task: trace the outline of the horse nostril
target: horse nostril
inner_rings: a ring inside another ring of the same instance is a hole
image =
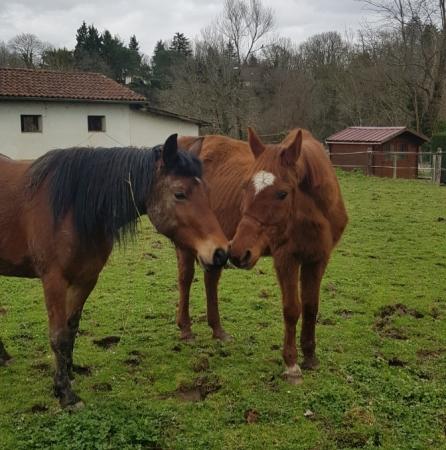
[[[214,253],[213,260],[213,264],[218,267],[220,267],[227,263],[228,255],[226,251],[220,248],[218,248]]]
[[[247,263],[248,263],[251,258],[251,251],[249,250],[247,250],[244,255],[242,259],[242,262],[246,264]]]

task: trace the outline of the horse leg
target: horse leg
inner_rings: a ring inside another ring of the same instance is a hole
[[[230,335],[226,333],[221,325],[218,304],[218,284],[222,270],[221,268],[216,268],[205,272],[204,275],[205,286],[207,301],[207,317],[209,326],[213,329],[213,338],[222,340],[223,342],[231,339]]]
[[[7,352],[1,339],[0,340],[0,366],[3,366],[7,364],[7,363],[11,358],[11,357]]]
[[[195,268],[194,269],[195,260],[194,255],[190,252],[176,248],[178,268],[178,280],[180,296],[177,312],[177,324],[180,329],[181,335],[181,339],[188,340],[193,339],[194,336],[191,330],[191,321],[189,313],[189,306],[190,288],[193,280]]]
[[[50,344],[55,356],[56,364],[56,369],[54,377],[54,393],[59,399],[60,405],[63,407],[80,405],[82,400],[72,391],[68,373],[68,363],[70,358],[71,348],[71,334],[66,317],[66,301],[67,297],[68,283],[61,274],[51,273],[43,279],[43,283],[47,310],[48,312],[49,324]]]
[[[284,378],[292,384],[298,384],[302,382],[302,374],[297,362],[296,335],[296,325],[301,312],[301,307],[298,295],[298,281],[299,263],[291,254],[284,257],[274,258],[274,263],[278,280],[281,288],[284,323],[285,327],[283,353],[283,357],[287,368],[284,374]]]
[[[301,270],[301,286],[302,308],[302,325],[300,342],[302,351],[304,356],[302,367],[306,369],[314,369],[318,367],[319,363],[315,353],[316,341],[315,334],[315,330],[318,311],[320,290],[321,281],[325,270],[326,262],[318,262],[320,263],[304,264]]]
[[[68,375],[71,381],[74,379],[73,370],[73,351],[76,337],[79,327],[79,323],[85,302],[88,297],[95,286],[97,281],[97,277],[95,277],[89,281],[77,284],[70,285],[67,294],[66,315],[66,319],[69,331],[70,344],[69,349],[67,364]]]

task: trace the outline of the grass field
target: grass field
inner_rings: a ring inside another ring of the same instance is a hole
[[[9,352],[16,358],[10,366],[0,369],[0,448],[117,449],[131,448],[194,449],[327,449],[344,448],[435,449],[446,448],[446,190],[418,181],[387,180],[343,173],[340,178],[350,217],[349,227],[329,266],[323,284],[317,333],[320,370],[304,373],[304,385],[290,386],[280,378],[283,368],[281,349],[283,328],[279,294],[270,259],[263,259],[251,272],[227,270],[222,279],[220,294],[223,322],[235,340],[223,344],[211,339],[205,316],[202,275],[198,270],[193,288],[192,311],[196,340],[191,343],[179,342],[175,323],[176,287],[176,264],[172,246],[144,222],[138,242],[125,249],[116,249],[86,306],[75,351],[76,362],[84,367],[86,374],[77,376],[75,388],[88,406],[76,413],[62,412],[52,394],[52,357],[47,338],[46,316],[41,289],[38,281],[0,278],[0,333]],[[108,336],[120,337],[120,341],[104,349],[93,342]]]

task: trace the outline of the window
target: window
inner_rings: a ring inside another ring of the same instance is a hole
[[[24,132],[42,132],[42,116],[40,115],[21,115],[21,131]]]
[[[95,132],[105,132],[105,116],[88,116],[88,131]]]

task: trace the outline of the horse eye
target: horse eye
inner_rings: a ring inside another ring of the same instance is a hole
[[[286,191],[279,191],[276,193],[276,197],[280,200],[282,200],[286,198],[288,194]]]
[[[177,200],[185,200],[186,198],[186,194],[183,192],[176,192],[174,195]]]

